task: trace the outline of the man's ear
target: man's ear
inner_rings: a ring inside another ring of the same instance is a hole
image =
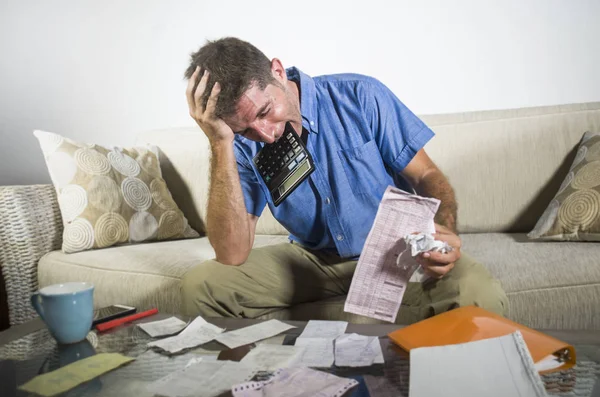
[[[287,79],[287,75],[284,67],[279,59],[275,58],[273,58],[271,62],[271,71],[273,75],[273,77],[282,83],[283,83],[288,80]]]

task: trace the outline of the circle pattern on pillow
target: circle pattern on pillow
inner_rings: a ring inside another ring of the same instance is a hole
[[[579,190],[570,195],[561,205],[558,216],[560,223],[570,232],[576,232],[580,230],[585,230],[597,220],[600,215],[600,193],[594,190],[588,189]]]
[[[140,165],[132,158],[114,149],[113,151],[109,152],[107,156],[110,163],[117,171],[126,176],[135,177],[140,173]]]
[[[112,178],[105,176],[95,176],[90,182],[87,187],[90,204],[96,208],[105,212],[116,212],[120,209],[122,202],[122,197],[118,185]]]
[[[121,184],[121,188],[124,199],[130,207],[138,211],[145,211],[152,205],[152,197],[149,188],[144,182],[137,178],[131,177],[126,177]]]
[[[184,230],[183,229],[184,224],[183,221],[183,216],[179,212],[173,211],[165,211],[161,216],[159,222],[158,239],[165,239],[173,237],[182,234]]]
[[[63,250],[68,253],[71,252],[76,252],[91,249],[94,244],[94,229],[89,221],[83,218],[78,218],[66,225],[63,234]]]
[[[80,185],[66,185],[61,191],[59,198],[59,205],[64,222],[71,222],[76,218],[84,211],[88,204],[87,193]]]
[[[128,225],[124,218],[119,214],[111,212],[104,214],[97,219],[95,227],[95,236],[97,245],[99,248],[106,247],[119,243],[128,241],[129,235],[129,230]]]
[[[163,209],[168,210],[173,210],[177,209],[177,205],[172,198],[170,193],[166,184],[163,180],[158,179],[154,179],[150,184],[150,188],[152,196],[156,204]]]
[[[80,169],[89,174],[96,175],[101,175],[106,174],[111,171],[111,166],[107,158],[102,154],[96,150],[88,147],[84,147],[75,151],[74,156],[76,162]]]
[[[572,183],[572,186],[576,189],[588,189],[600,185],[600,161],[592,161],[585,165],[580,169],[578,170]]]
[[[136,212],[130,220],[129,227],[129,238],[131,242],[140,242],[155,239],[157,234],[158,228],[158,223],[155,217],[151,214],[147,212],[141,211],[143,212]]]
[[[73,158],[67,152],[55,152],[48,158],[48,167],[51,171],[50,175],[52,180],[56,187],[61,188],[71,183],[77,171],[77,166]]]
[[[56,192],[64,226],[62,251],[69,253],[110,246],[120,243],[134,243],[146,241],[200,236],[189,225],[185,217],[174,201],[162,176],[158,156],[158,148],[151,145],[129,148],[113,147],[109,149],[100,145],[77,142],[50,132],[35,130],[34,135],[39,140]]]

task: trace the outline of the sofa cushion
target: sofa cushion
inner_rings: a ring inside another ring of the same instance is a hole
[[[565,179],[562,183],[558,191],[538,221],[535,227],[527,236],[533,239],[572,241],[600,241],[600,133],[586,132],[583,136],[579,145],[576,156]]]
[[[69,254],[58,251],[50,252],[40,259],[38,269],[39,287],[70,281],[87,281],[95,285],[94,298],[94,307],[98,308],[116,304],[135,306],[139,310],[157,307],[161,312],[180,313],[180,280],[187,270],[196,265],[215,256],[214,251],[206,237],[193,239],[159,242],[115,247]],[[254,247],[289,241],[286,236],[270,236],[256,235]]]
[[[129,242],[133,243],[156,240],[165,240],[200,236],[188,224],[187,220],[173,199],[162,176],[156,148],[146,147],[108,149],[98,145],[79,143],[50,132],[35,131],[34,135],[38,138],[47,163],[50,175],[56,189],[64,227],[62,250],[67,253],[77,252],[97,248],[102,248]]]
[[[551,242],[535,242],[528,239],[525,234],[511,234],[488,233],[484,234],[462,234],[464,250],[485,265],[494,276],[500,280],[508,296],[510,304],[509,317],[515,321],[537,329],[600,329],[600,243]],[[344,320],[356,323],[376,323],[380,321],[343,312],[345,297],[336,297],[328,300],[297,305],[287,310],[268,313],[264,318],[303,320],[314,318],[330,320]]]
[[[600,243],[538,242],[528,240],[525,234],[462,234],[464,250],[481,262],[501,281],[510,301],[510,319],[535,328],[580,329],[600,329]],[[195,239],[116,247],[67,255],[59,251],[50,252],[40,260],[38,271],[40,287],[66,281],[87,281],[95,284],[94,301],[96,308],[114,304],[132,305],[140,309],[155,307],[164,312],[180,313],[180,280],[188,269],[215,256],[207,238]],[[379,321],[343,312],[344,296],[323,301],[301,304],[288,309],[270,313],[263,317],[296,320],[321,319],[350,321],[356,323],[374,323]],[[286,236],[256,235],[254,247],[287,242]]]

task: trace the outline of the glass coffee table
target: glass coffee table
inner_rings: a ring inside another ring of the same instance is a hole
[[[153,395],[145,388],[149,383],[184,367],[192,358],[204,356],[217,356],[224,347],[215,341],[179,355],[166,356],[147,349],[146,344],[153,339],[134,324],[142,322],[160,320],[171,316],[164,314],[158,314],[104,333],[89,332],[88,339],[75,345],[57,345],[39,318],[0,333],[0,397],[28,396],[17,388],[39,374],[43,374],[97,353],[117,352],[138,359],[131,363],[79,386],[63,395],[68,396],[127,396],[144,397]],[[355,378],[360,384],[348,392],[347,396],[408,396],[409,374],[409,363],[408,356],[391,343],[386,335],[400,326],[389,324],[368,325],[363,324],[349,324],[346,332],[379,337],[386,363],[365,368],[333,368],[326,370],[339,376]],[[548,334],[574,345],[577,351],[578,365],[572,369],[542,376],[549,396],[600,396],[600,332],[588,331],[546,331]],[[293,321],[284,321],[296,327],[279,336],[267,340],[262,343],[293,344],[295,339],[301,332],[307,322]],[[209,322],[230,331],[263,321],[250,319],[208,318]]]

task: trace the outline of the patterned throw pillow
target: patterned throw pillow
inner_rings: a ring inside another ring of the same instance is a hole
[[[53,133],[38,130],[33,133],[39,141],[54,185],[56,189],[64,227],[62,250],[66,253],[70,253],[120,244],[159,240],[199,237],[198,233],[193,230],[173,199],[162,177],[156,147],[141,147],[126,149],[117,148],[109,149],[93,144],[82,144]]]
[[[575,158],[568,174],[560,187],[558,192],[538,221],[533,230],[528,234],[528,238],[537,239],[579,241],[600,241],[600,133],[586,132],[582,138]]]

